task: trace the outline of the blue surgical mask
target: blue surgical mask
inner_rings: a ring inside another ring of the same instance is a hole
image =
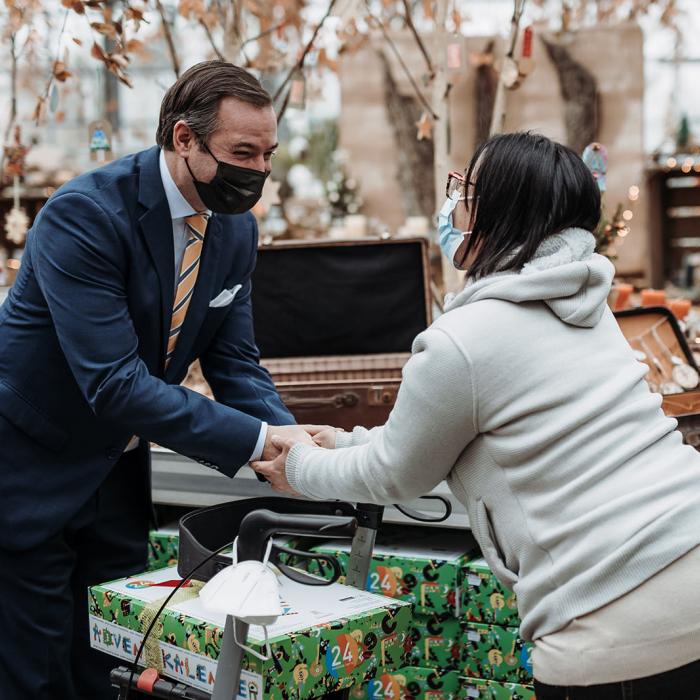
[[[453,213],[460,199],[459,192],[453,192],[452,196],[445,201],[438,214],[438,226],[439,244],[443,254],[455,267],[459,268],[460,266],[455,260],[456,253],[466,236],[470,235],[471,232],[463,232],[455,228],[453,224]]]

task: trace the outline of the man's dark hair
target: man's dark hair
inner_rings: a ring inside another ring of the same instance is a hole
[[[520,132],[494,136],[476,150],[466,171],[467,189],[474,197],[468,204],[471,233],[465,257],[472,250],[478,251],[468,274],[477,279],[498,271],[518,270],[531,259],[543,239],[573,226],[593,232],[599,220],[601,199],[598,186],[589,169],[574,151],[541,135]]]
[[[198,143],[203,145],[211,133],[217,128],[219,104],[223,98],[231,97],[260,108],[269,106],[273,103],[270,95],[261,85],[257,79],[243,68],[224,61],[207,61],[196,64],[183,73],[167,91],[162,101],[156,139],[158,145],[167,150],[173,150],[173,126],[180,120],[185,120],[194,133]]]

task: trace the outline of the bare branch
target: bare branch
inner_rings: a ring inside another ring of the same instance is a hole
[[[433,120],[438,121],[439,117],[421,90],[404,61],[397,47],[388,32],[384,24],[381,19],[372,14],[368,2],[366,2],[367,7],[370,17],[380,29],[386,41],[394,54],[411,85],[418,99],[429,113]]]
[[[330,15],[337,1],[338,0],[331,0],[327,12],[316,27],[310,40],[305,47],[299,59],[290,70],[284,80],[275,93],[273,100],[275,103],[291,79],[295,72],[303,68],[303,65],[308,54],[313,46],[319,32],[326,20]]]
[[[164,8],[162,4],[161,0],[156,0],[156,6],[160,16],[165,38],[167,44],[176,78],[178,78],[180,74],[180,65],[176,50],[170,25],[166,17]]]
[[[208,40],[219,60],[224,61],[226,60],[216,44],[209,28],[205,21],[203,19],[199,19],[199,23],[204,29]]]
[[[45,90],[39,99],[41,104],[47,100],[52,85],[54,80],[54,67],[60,58],[60,51],[62,38],[65,32],[70,9],[67,8],[65,12],[62,25],[57,42],[56,56],[51,65],[51,72],[46,84]],[[41,114],[41,109],[37,109],[36,125],[38,126]]]
[[[435,76],[435,71],[429,54],[413,22],[411,8],[408,0],[403,0],[406,24],[413,35],[419,49],[424,57],[430,78],[431,79]]]
[[[256,36],[246,39],[241,45],[241,50],[247,45],[260,39],[286,26],[290,21],[286,20],[262,32]]]
[[[16,35],[14,31],[10,36],[11,52],[11,91],[10,112],[7,127],[4,135],[3,144],[7,146],[17,115],[17,64],[18,56],[16,52]],[[4,147],[0,156],[0,175],[4,174],[5,154]]]

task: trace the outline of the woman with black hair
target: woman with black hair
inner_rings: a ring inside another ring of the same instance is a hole
[[[533,660],[537,700],[626,699],[698,700],[700,688],[700,454],[683,443],[675,420],[662,414],[660,396],[651,392],[643,378],[647,368],[635,359],[606,302],[614,273],[612,263],[594,252],[593,230],[599,219],[600,195],[595,180],[575,152],[540,135],[517,133],[493,137],[476,152],[466,172],[466,193],[442,209],[439,227],[443,251],[469,270],[466,286],[447,303],[445,313],[416,338],[393,411],[384,427],[318,434],[316,447],[278,439],[282,453],[275,461],[253,465],[279,490],[316,498],[387,504],[415,499],[446,479],[456,497],[466,505],[472,531],[497,578],[517,595],[523,639],[534,641]],[[451,209],[456,223],[468,222],[466,234],[454,229]]]

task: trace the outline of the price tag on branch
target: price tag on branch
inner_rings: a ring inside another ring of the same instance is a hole
[[[108,162],[112,157],[112,128],[110,123],[106,120],[98,120],[90,124],[88,128],[89,132],[89,147],[91,160],[101,163]]]
[[[304,109],[306,100],[306,82],[304,74],[301,70],[296,70],[291,80],[289,102],[288,104],[289,108]]]
[[[463,64],[462,53],[462,42],[459,37],[454,37],[448,44],[446,50],[446,59],[447,69],[451,71],[456,71],[461,69]]]
[[[524,31],[523,36],[522,53],[520,61],[518,63],[519,74],[524,77],[530,74],[534,68],[534,61],[532,57],[533,45],[533,26],[527,26]]]

